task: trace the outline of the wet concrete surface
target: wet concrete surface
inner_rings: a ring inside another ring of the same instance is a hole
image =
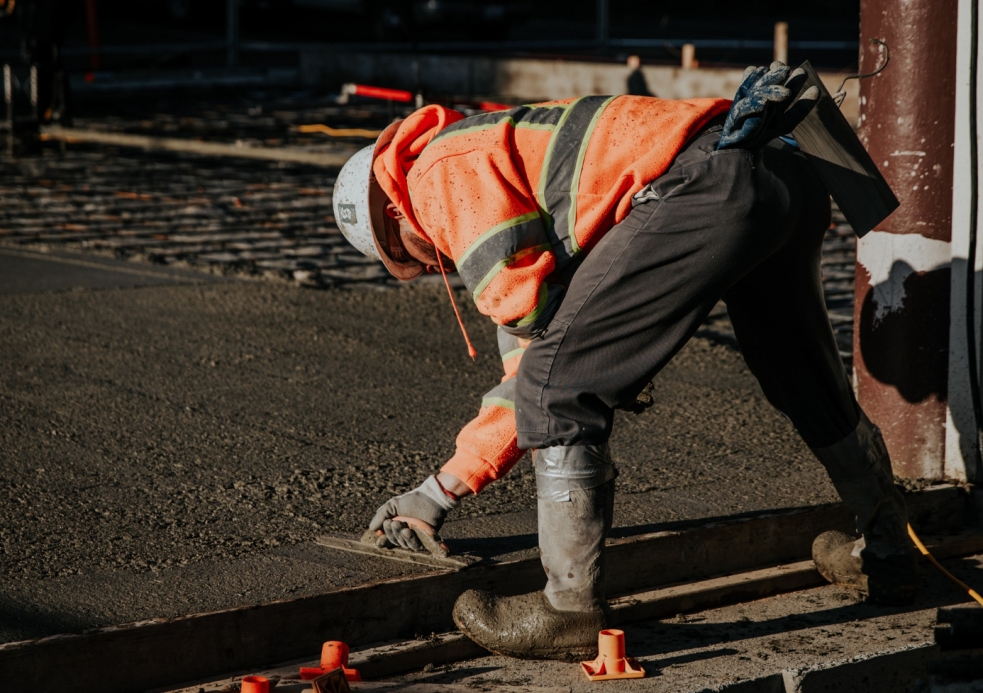
[[[424,569],[315,547],[312,538],[325,531],[360,532],[375,510],[390,495],[413,487],[451,455],[457,430],[477,411],[481,396],[501,377],[493,326],[460,297],[459,304],[480,356],[470,362],[443,286],[426,285],[396,290],[312,290],[260,280],[0,294],[0,640],[7,641],[148,618],[173,616],[314,593]],[[645,415],[618,415],[613,445],[621,469],[615,525],[626,528],[836,500],[832,487],[788,423],[768,405],[737,352],[727,345],[695,338],[656,380],[655,404]],[[472,540],[498,535],[502,554],[534,545],[534,477],[527,457],[510,475],[464,505],[444,527],[447,537]]]

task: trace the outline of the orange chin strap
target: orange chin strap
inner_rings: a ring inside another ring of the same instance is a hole
[[[438,265],[446,286],[449,297],[460,327],[468,348],[469,355],[474,361],[477,355],[477,351],[473,346],[463,322],[444,267],[439,249],[434,244],[434,248],[437,258]]]

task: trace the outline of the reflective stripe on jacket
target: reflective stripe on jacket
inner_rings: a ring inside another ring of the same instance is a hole
[[[726,112],[731,101],[720,99],[666,100],[637,96],[591,97],[531,105],[466,118],[441,106],[428,106],[407,117],[373,165],[379,184],[421,236],[428,238],[446,255],[453,259],[480,312],[491,317],[505,333],[528,339],[544,329],[562,299],[564,288],[580,257],[631,211],[631,196],[665,172],[683,145],[713,117]],[[460,478],[475,492],[508,471],[524,453],[516,447],[513,397],[517,355],[506,363],[506,378],[486,397],[478,416],[460,432],[455,456],[442,468]]]

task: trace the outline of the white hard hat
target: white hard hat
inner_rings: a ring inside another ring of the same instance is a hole
[[[336,180],[333,191],[333,206],[336,223],[347,240],[364,255],[382,262],[395,277],[404,280],[412,279],[423,273],[424,268],[422,264],[408,257],[398,238],[389,238],[385,226],[385,208],[389,200],[373,175],[372,167],[375,157],[391,142],[399,123],[388,126],[375,144],[363,148],[345,163]]]
[[[338,176],[333,189],[333,207],[336,223],[347,240],[364,255],[378,260],[382,259],[373,236],[370,202],[370,182],[375,144],[360,150],[346,162]]]

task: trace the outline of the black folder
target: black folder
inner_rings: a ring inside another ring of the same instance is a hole
[[[848,122],[810,64],[807,60],[801,67],[809,76],[796,98],[812,85],[820,90],[820,98],[811,112],[791,133],[798,146],[815,169],[858,237],[862,237],[901,205]]]

